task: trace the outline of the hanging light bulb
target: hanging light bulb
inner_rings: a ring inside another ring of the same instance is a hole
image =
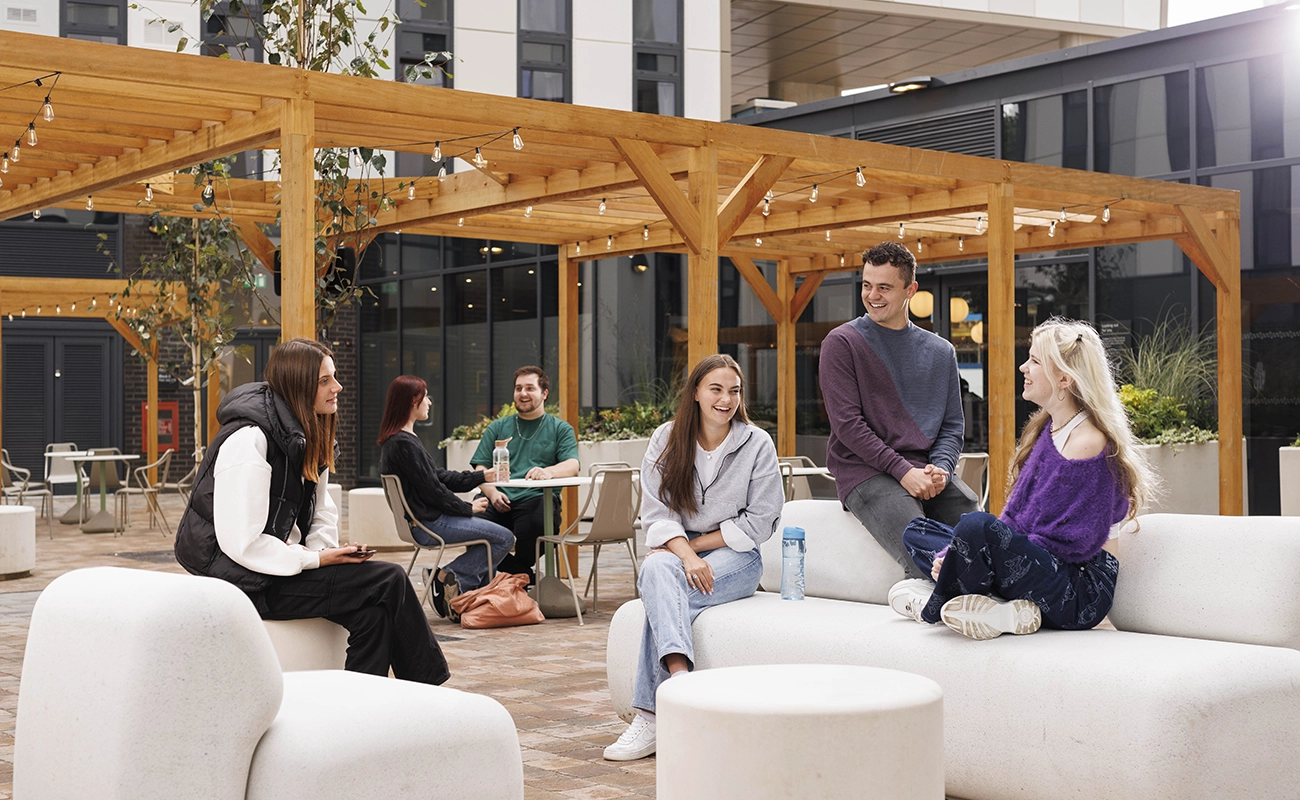
[[[575,245],[575,253],[578,255],[582,254],[581,253],[581,242],[576,242]]]
[[[923,241],[920,239],[918,239],[917,244],[917,254],[921,253],[923,250]]]
[[[1067,217],[1066,208],[1063,206],[1060,213],[1060,221],[1063,222],[1067,221]]]
[[[3,157],[3,161],[0,161],[0,173],[8,174],[9,170],[9,157],[7,153]]]
[[[38,305],[35,313],[39,316],[40,315],[42,311],[42,306]]]
[[[358,148],[352,148],[350,151],[350,165],[354,168],[361,168],[364,164]]]
[[[598,215],[603,215],[607,212],[607,207],[606,200],[602,198],[598,206]]]
[[[1106,205],[1103,210],[1102,219],[1103,223],[1108,223],[1111,217],[1109,205]]]
[[[209,178],[202,193],[204,200],[209,201],[213,199],[215,192],[212,180]]]
[[[839,258],[839,263],[840,267],[845,267],[846,261],[845,257],[842,253]]]
[[[472,163],[477,167],[481,169],[487,167],[487,162],[481,152],[481,148],[477,147],[475,149],[475,155]]]
[[[16,141],[10,154],[10,159],[16,163],[20,162],[21,158],[20,145],[18,141]]]
[[[32,210],[32,215],[33,219],[40,219],[43,212],[39,209]]]
[[[521,151],[524,147],[523,141],[519,133],[519,128],[513,129],[512,144],[513,148],[517,151]]]
[[[532,215],[533,210],[533,206],[529,205],[525,207],[524,216],[530,218]]]
[[[813,203],[817,202],[819,191],[818,185],[814,184],[811,191],[809,198],[809,202]]]
[[[438,178],[439,182],[445,182],[447,174],[446,165],[444,163],[440,165],[438,173]]]
[[[864,187],[866,183],[865,175],[864,177],[861,167],[856,168],[855,182],[858,187]]]
[[[49,96],[47,95],[44,102],[42,110],[42,117],[45,122],[53,122],[55,115]]]
[[[831,242],[831,232],[828,228],[825,233],[825,240],[829,242],[830,240]]]
[[[958,243],[958,251],[964,251],[964,238],[959,236]]]
[[[336,227],[340,225],[340,215],[336,212],[333,217],[332,224]]]
[[[457,222],[458,227],[463,227],[464,225],[464,219],[465,218],[462,217],[458,218],[458,224]]]
[[[74,301],[71,305],[70,310],[73,312],[77,311],[76,310],[76,302]]]
[[[27,141],[28,145],[33,147],[37,145],[38,141],[37,135],[34,123],[29,123],[29,126],[27,134]]]
[[[1056,233],[1057,222],[1054,220],[1050,222],[1049,227],[1048,233],[1049,237],[1054,237]]]
[[[905,236],[905,227],[904,223],[900,222],[898,230],[898,238],[902,240]]]
[[[649,241],[649,232],[648,225],[643,225],[643,235],[643,240]]]
[[[607,237],[606,250],[612,250],[613,239],[612,234]]]
[[[761,237],[757,237],[755,240],[755,244],[757,247],[761,247],[763,243],[763,241]]]
[[[23,309],[20,314],[20,318],[21,318],[25,319],[26,313],[25,309]]]
[[[90,310],[95,310],[97,306],[97,298],[92,298],[92,300],[90,306]]]
[[[440,142],[435,142],[435,146],[431,158],[434,161],[442,161],[442,154],[440,144]]]
[[[762,215],[766,217],[770,215],[770,197],[765,197],[763,201]]]
[[[146,182],[145,187],[145,198],[146,202],[152,203],[154,199],[154,193],[150,184]]]
[[[977,221],[975,227],[975,231],[977,235],[982,234],[985,229],[985,221],[982,215],[977,218]]]
[[[88,195],[87,202],[85,207],[89,212],[94,210],[93,196]]]
[[[407,194],[407,200],[414,200],[416,195],[415,184],[413,181],[408,187]]]

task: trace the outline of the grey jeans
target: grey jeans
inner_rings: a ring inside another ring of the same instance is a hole
[[[886,552],[902,566],[907,578],[930,577],[922,574],[904,548],[902,536],[907,524],[916,517],[927,517],[954,528],[963,514],[978,511],[978,500],[974,492],[954,474],[950,474],[948,483],[940,494],[929,500],[923,501],[911,496],[892,475],[880,474],[861,483],[851,491],[847,499],[847,508],[866,528]]]

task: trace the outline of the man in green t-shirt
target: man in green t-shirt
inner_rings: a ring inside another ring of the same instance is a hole
[[[510,478],[545,479],[577,476],[579,469],[577,442],[573,427],[568,423],[545,412],[544,405],[549,393],[549,380],[543,370],[535,366],[524,366],[514,372],[514,401],[517,414],[491,422],[470,462],[476,469],[487,470],[493,467],[492,454],[496,441],[508,439],[507,447],[510,454]],[[532,570],[537,538],[544,533],[542,489],[498,489],[485,482],[480,488],[489,500],[489,508],[477,516],[509,528],[516,537],[515,551],[498,565],[498,571],[530,575],[530,584],[535,578]],[[557,493],[554,503],[555,530],[560,531],[560,501]]]

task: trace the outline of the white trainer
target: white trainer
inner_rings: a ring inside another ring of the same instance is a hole
[[[1041,610],[1033,601],[1024,599],[1001,601],[989,596],[972,594],[959,596],[945,603],[941,610],[941,619],[947,627],[972,639],[983,640],[995,638],[1003,633],[1030,634],[1041,628]]]
[[[925,624],[921,616],[922,611],[932,594],[934,587],[933,582],[920,578],[900,580],[888,591],[888,602],[891,608],[901,615],[920,623]]]
[[[606,760],[617,761],[631,761],[644,758],[656,752],[656,723],[639,711],[632,722],[616,742],[605,748],[603,756]]]

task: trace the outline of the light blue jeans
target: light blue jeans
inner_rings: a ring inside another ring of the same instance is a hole
[[[484,519],[443,514],[436,520],[423,524],[450,544],[477,539],[485,539],[490,542],[494,569],[508,555],[515,542],[514,534],[505,527]],[[482,587],[488,582],[487,554],[482,546],[473,546],[441,569],[454,575],[459,590],[463,592]],[[418,528],[412,527],[413,538],[423,544],[432,544],[434,540]]]
[[[657,688],[670,676],[662,661],[666,655],[678,653],[686,657],[692,670],[695,666],[691,624],[704,609],[750,596],[757,590],[762,573],[761,555],[758,548],[741,553],[725,546],[702,555],[712,568],[714,575],[713,594],[706,594],[688,586],[682,561],[670,552],[653,552],[647,556],[640,570],[638,586],[646,614],[633,698],[633,707],[654,712]]]

